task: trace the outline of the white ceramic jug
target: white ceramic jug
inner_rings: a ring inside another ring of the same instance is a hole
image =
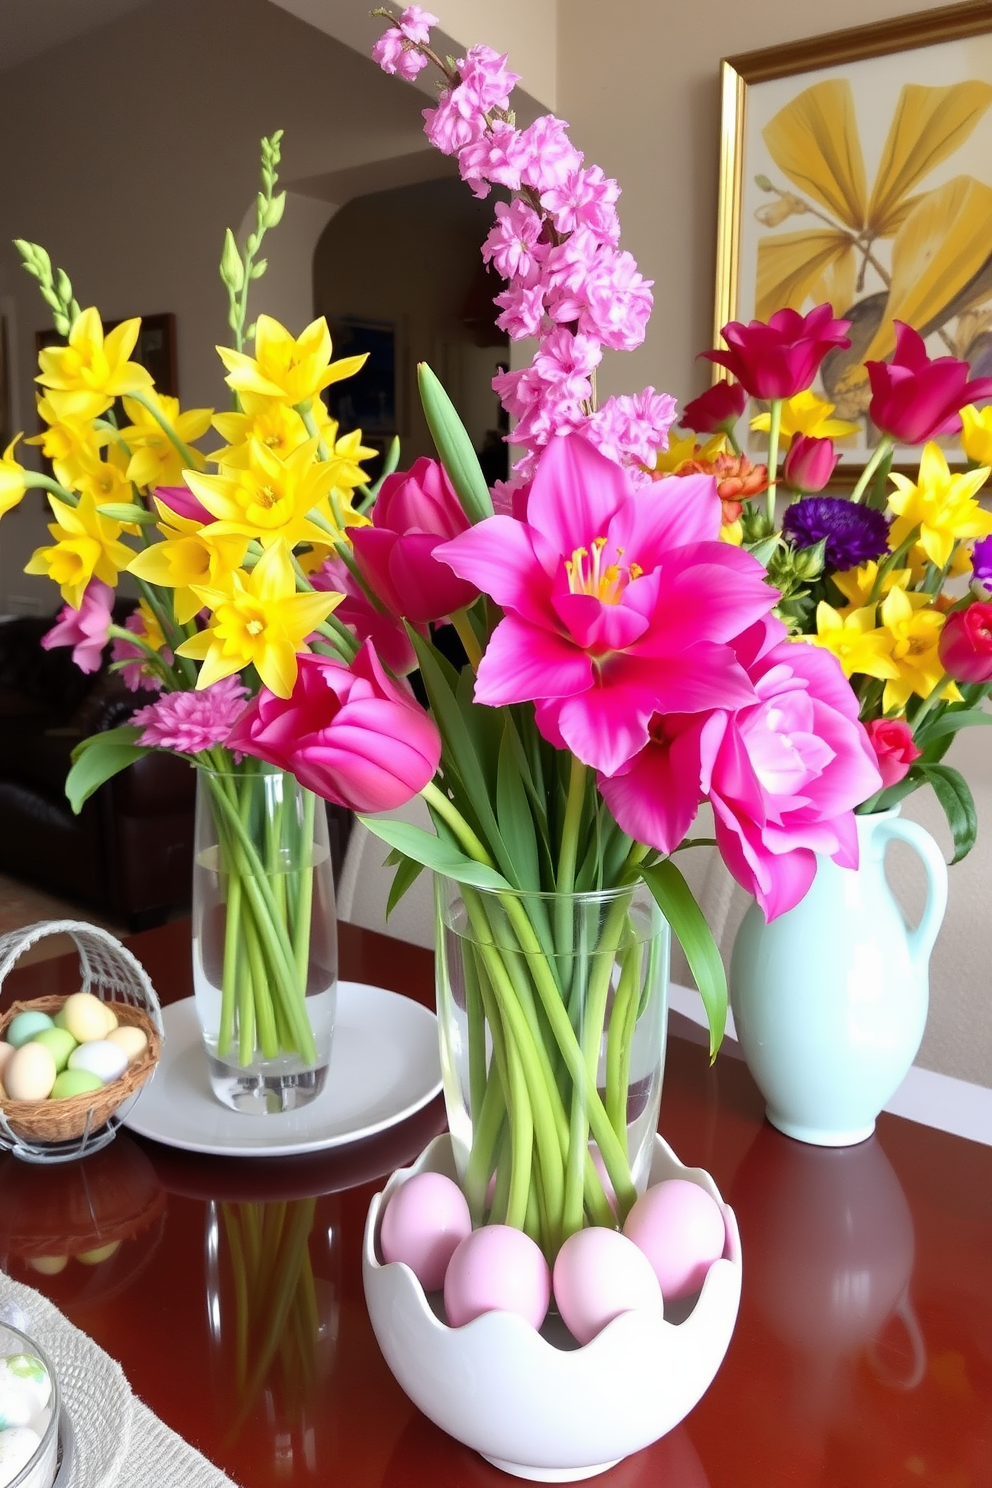
[[[799,905],[767,925],[757,904],[750,905],[736,938],[731,961],[730,993],[738,1037],[752,1075],[765,1098],[767,1118],[786,1135],[821,1146],[846,1146],[865,1140],[873,1131],[877,1115],[907,1074],[921,1043],[928,1011],[928,962],[946,907],[947,869],[937,844],[922,827],[899,819],[897,810],[857,818],[861,861],[857,870],[843,869],[821,856],[812,886]],[[918,926],[910,929],[887,881],[883,865],[887,846],[894,838],[907,842],[920,855],[928,881],[927,902]]]

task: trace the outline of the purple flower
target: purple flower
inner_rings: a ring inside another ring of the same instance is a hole
[[[992,588],[992,535],[979,541],[974,544],[972,556],[974,578],[986,588]]]
[[[136,711],[130,722],[144,729],[137,742],[143,746],[163,749],[185,754],[195,754],[225,743],[236,721],[244,710],[248,695],[238,676],[229,676],[200,691],[184,691],[165,694],[156,702]]]
[[[888,533],[889,519],[882,513],[837,497],[811,496],[797,502],[788,508],[783,519],[783,532],[796,547],[807,548],[826,538],[825,561],[828,568],[843,572],[879,558],[888,548]]]

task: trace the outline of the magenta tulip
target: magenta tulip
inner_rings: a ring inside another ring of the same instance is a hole
[[[870,361],[866,363],[872,394],[868,412],[875,426],[898,443],[915,445],[961,429],[960,409],[970,403],[992,398],[992,378],[986,377],[970,380],[968,362],[949,356],[928,358],[922,337],[907,324],[895,320],[896,349],[889,363]]]
[[[905,777],[914,761],[921,757],[921,751],[914,743],[912,733],[906,721],[900,718],[882,718],[872,720],[867,726],[867,734],[874,750],[884,788],[896,784]]]
[[[834,319],[831,305],[821,304],[804,316],[789,308],[776,311],[767,323],[754,320],[747,325],[739,322],[728,323],[721,332],[730,350],[703,352],[702,356],[727,368],[752,397],[771,400],[789,398],[810,387],[824,358],[831,349],[850,346],[847,333],[851,322]]]
[[[40,645],[47,650],[62,646],[72,646],[72,659],[82,672],[89,674],[99,670],[112,618],[113,589],[98,579],[91,579],[85,590],[78,610],[67,604],[62,607],[54,626],[41,637]]]
[[[968,684],[992,682],[992,603],[975,601],[966,608],[948,614],[941,632],[938,648],[939,657],[947,673],[956,681]]]
[[[370,640],[377,655],[394,676],[406,675],[417,667],[416,655],[408,633],[402,622],[391,612],[376,607],[343,559],[335,555],[325,559],[321,567],[309,575],[314,590],[341,593],[344,597],[335,609],[335,618],[353,630],[360,641]]]
[[[293,773],[303,786],[332,802],[362,813],[394,810],[411,799],[432,779],[440,759],[441,741],[434,723],[408,690],[386,676],[371,646],[366,642],[350,667],[335,659],[315,654],[299,655],[297,680],[290,699],[280,699],[264,688],[240,717],[226,743],[229,749],[248,754]]]
[[[156,499],[181,518],[196,521],[204,525],[210,525],[215,519],[186,486],[165,487],[160,485],[154,492]]]
[[[349,529],[360,573],[375,595],[392,613],[418,625],[439,620],[473,603],[478,596],[478,588],[456,577],[448,567],[435,561],[434,549],[470,526],[446,474],[438,462],[420,457],[409,472],[395,473],[384,480],[372,511],[373,526]]]
[[[681,426],[697,433],[707,434],[721,432],[730,433],[743,412],[747,402],[747,393],[739,383],[721,380],[685,405],[679,420]]]
[[[821,492],[827,484],[840,458],[835,452],[831,439],[795,434],[785,458],[783,473],[784,482],[792,490],[808,494]]]

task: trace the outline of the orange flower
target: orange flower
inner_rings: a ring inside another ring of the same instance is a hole
[[[764,492],[770,483],[766,464],[754,464],[743,454],[735,454],[725,451],[708,460],[687,460],[675,473],[680,477],[692,474],[712,475],[717,481],[717,492],[723,507],[723,521],[725,525],[735,522],[740,516],[743,501]]]

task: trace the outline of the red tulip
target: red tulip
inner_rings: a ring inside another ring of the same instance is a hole
[[[349,529],[358,568],[372,591],[391,612],[416,624],[439,620],[473,603],[480,593],[476,587],[456,577],[449,567],[435,560],[432,553],[437,546],[461,534],[470,525],[443,468],[435,461],[420,457],[410,471],[393,474],[384,481],[373,509],[373,527]]]
[[[954,680],[965,683],[984,683],[992,681],[992,603],[975,601],[965,609],[952,612],[947,617],[940,635],[938,653],[945,670]]]
[[[681,426],[697,433],[731,432],[734,426],[743,413],[747,400],[747,393],[740,384],[722,380],[685,405],[679,420]]]
[[[808,436],[796,433],[793,437],[784,462],[783,473],[784,482],[790,489],[807,494],[821,492],[827,484],[840,458],[835,452],[831,439]]]
[[[834,319],[831,305],[822,304],[804,316],[789,308],[777,311],[767,323],[752,321],[747,325],[732,321],[721,330],[730,350],[703,352],[702,356],[727,368],[753,397],[772,400],[792,397],[810,387],[825,356],[832,348],[850,346],[847,333],[851,322]]]
[[[876,427],[899,443],[920,444],[941,435],[959,432],[961,428],[960,409],[968,404],[992,397],[992,378],[969,379],[968,362],[949,356],[928,358],[922,337],[907,324],[895,320],[896,348],[889,363],[870,361],[866,363],[872,391],[868,412]]]
[[[335,659],[311,653],[299,656],[297,680],[290,699],[280,699],[265,688],[252,700],[226,741],[229,748],[258,758],[294,774],[303,786],[335,803],[363,813],[393,810],[411,799],[432,779],[440,759],[441,741],[434,723],[408,690],[386,676],[370,644],[366,642],[350,667]]]
[[[898,783],[905,777],[914,761],[920,757],[922,751],[915,745],[909,726],[904,719],[894,718],[873,719],[866,727],[869,738],[875,753],[879,771],[884,788]]]

